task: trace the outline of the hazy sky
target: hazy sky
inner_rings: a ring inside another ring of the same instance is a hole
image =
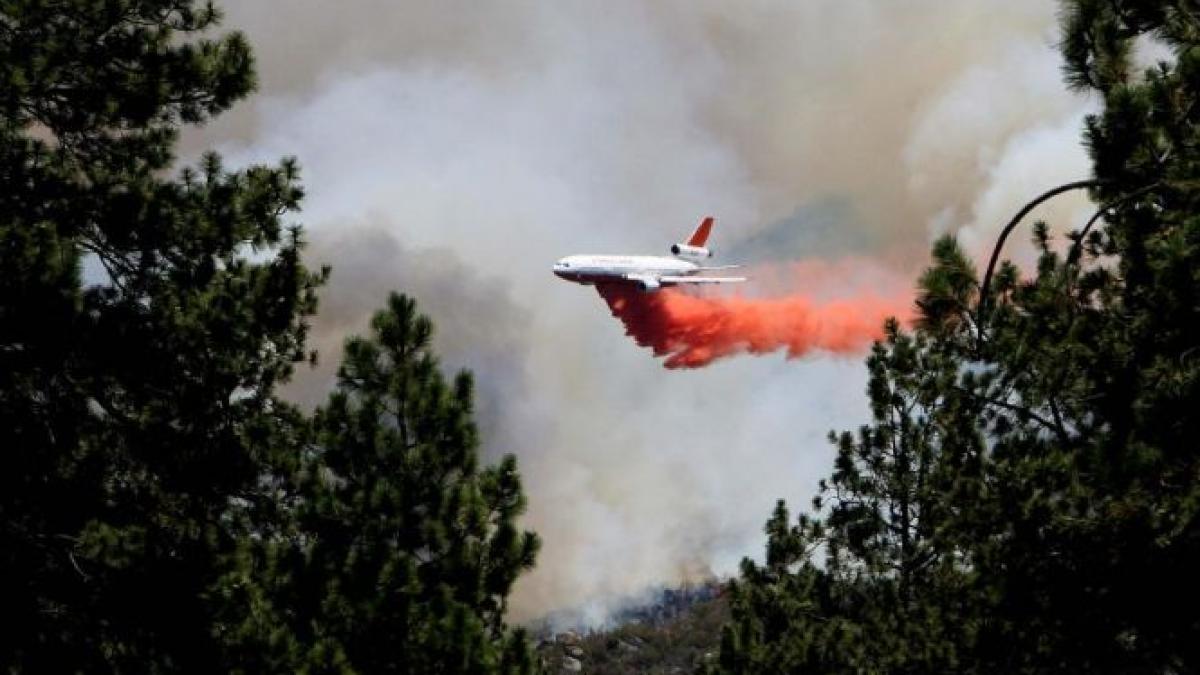
[[[300,217],[311,238],[310,258],[334,265],[314,333],[323,367],[299,375],[290,395],[314,403],[328,391],[343,336],[361,329],[392,288],[413,294],[438,327],[437,345],[448,366],[476,371],[486,454],[517,453],[531,504],[526,523],[546,540],[537,570],[519,583],[512,606],[517,620],[581,606],[598,618],[614,598],[710,569],[730,573],[742,555],[761,555],[763,525],[777,497],[805,507],[832,461],[826,431],[856,427],[868,419],[862,359],[740,357],[694,372],[669,371],[630,341],[593,291],[554,279],[548,268],[561,255],[589,252],[664,253],[707,213],[718,217],[712,242],[720,262],[777,260],[870,260],[871,278],[892,286],[910,283],[935,236],[952,231],[978,255],[1019,205],[1049,186],[1088,175],[1088,159],[1079,144],[1081,117],[1095,104],[1064,90],[1056,50],[1055,3],[1044,0],[824,0],[745,2],[553,2],[240,0],[227,6],[227,25],[247,32],[259,57],[260,93],[215,124],[185,137],[185,155],[216,147],[234,164],[298,156],[309,193]],[[1089,214],[1077,195],[1061,199],[1041,214],[1064,231]],[[821,281],[827,290],[864,284],[863,265]],[[1028,251],[1027,236],[1018,236],[1011,251]]]

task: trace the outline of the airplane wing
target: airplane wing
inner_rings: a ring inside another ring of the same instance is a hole
[[[746,281],[747,277],[712,277],[690,276],[662,276],[658,280],[663,285],[698,284],[713,284],[738,283]]]

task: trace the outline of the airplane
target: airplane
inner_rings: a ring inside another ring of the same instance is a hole
[[[708,267],[700,266],[697,262],[712,257],[713,251],[704,247],[714,224],[714,217],[705,217],[686,242],[674,244],[670,249],[673,257],[637,255],[574,255],[562,258],[553,265],[553,273],[563,279],[585,285],[606,284],[630,284],[647,293],[664,287],[693,284],[697,285],[720,284],[745,282],[746,277],[721,277],[699,276],[703,272],[738,268],[734,265]]]

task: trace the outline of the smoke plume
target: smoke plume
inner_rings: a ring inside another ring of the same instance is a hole
[[[598,284],[597,291],[637,344],[651,349],[656,356],[665,357],[664,366],[670,369],[703,367],[718,359],[740,353],[761,355],[783,350],[790,360],[818,351],[847,355],[863,352],[873,341],[882,337],[884,319],[889,317],[908,318],[911,300],[867,297],[819,302],[803,294],[776,298],[754,298],[694,295],[684,290],[667,289],[647,294],[629,285]]]
[[[719,217],[713,240],[721,262],[755,264],[745,297],[664,295],[667,341],[642,338],[682,359],[703,358],[704,332],[679,332],[672,322],[697,307],[706,331],[722,325],[730,305],[773,308],[803,292],[795,314],[819,318],[858,298],[872,298],[855,339],[868,339],[886,313],[900,316],[933,237],[952,232],[977,254],[986,249],[1014,208],[1051,185],[1083,177],[1090,165],[1079,143],[1081,118],[1096,105],[1063,88],[1056,49],[1055,3],[1044,0],[806,0],[798,2],[699,0],[481,3],[468,0],[221,0],[229,26],[245,30],[255,50],[261,92],[226,116],[184,138],[184,160],[215,147],[233,166],[297,156],[308,192],[299,218],[313,243],[309,255],[334,267],[312,330],[321,365],[298,373],[287,394],[308,403],[327,394],[343,337],[363,329],[390,289],[409,292],[432,318],[445,366],[476,371],[485,452],[517,454],[530,506],[524,524],[545,540],[537,567],[514,588],[510,619],[520,621],[583,605],[601,619],[611,599],[682,578],[683,568],[735,572],[741,556],[761,554],[764,521],[777,497],[805,505],[834,458],[825,433],[859,426],[870,416],[862,361],[819,348],[792,362],[787,330],[768,331],[766,341],[723,340],[722,349],[776,344],[780,351],[756,358],[724,358],[699,368],[663,371],[587,289],[555,279],[548,268],[561,256],[588,253],[663,253],[707,212]],[[1095,209],[1075,193],[1038,210],[1057,232],[1075,226]],[[1007,251],[1028,256],[1027,236],[1013,236]],[[852,323],[827,321],[819,334]]]

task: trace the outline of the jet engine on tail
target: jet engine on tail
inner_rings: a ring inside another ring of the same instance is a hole
[[[712,257],[713,251],[704,247],[714,223],[714,219],[710,216],[704,219],[686,242],[677,243],[671,246],[670,251],[674,256],[687,260],[702,260]]]
[[[712,257],[713,253],[710,249],[699,247],[690,246],[686,244],[677,244],[672,245],[670,250],[673,255],[680,258],[692,260],[701,260]]]

